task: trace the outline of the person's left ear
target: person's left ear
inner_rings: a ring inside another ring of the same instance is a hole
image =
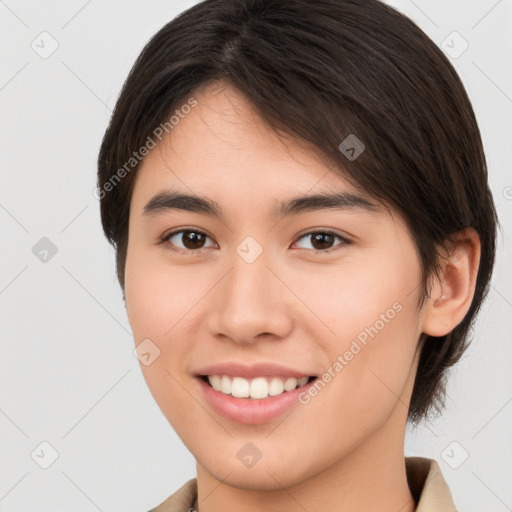
[[[446,335],[454,329],[463,319],[470,307],[474,294],[480,259],[481,247],[479,236],[475,230],[470,227],[453,234],[452,245],[444,251],[439,278],[432,286],[430,298],[427,304],[422,324],[422,331],[427,335],[437,337]]]

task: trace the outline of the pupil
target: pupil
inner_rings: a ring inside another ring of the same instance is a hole
[[[315,248],[326,249],[325,245],[326,239],[327,237],[327,245],[331,245],[329,244],[332,243],[332,238],[334,235],[327,233],[318,233],[313,236],[313,246],[315,246]],[[320,242],[320,247],[316,247],[315,243]],[[322,247],[322,239],[324,243]]]
[[[204,239],[202,234],[195,232],[189,231],[183,234],[183,242],[185,246],[189,249],[194,249],[201,248]],[[333,235],[328,233],[318,233],[313,236],[313,246],[320,249],[324,249],[332,243]]]
[[[190,231],[183,234],[183,242],[185,246],[189,249],[192,249],[201,248],[201,242],[205,243],[204,242],[204,238],[202,241],[201,239],[203,235],[199,233]]]

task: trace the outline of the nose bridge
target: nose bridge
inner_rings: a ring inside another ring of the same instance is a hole
[[[272,266],[270,251],[266,251],[253,239],[245,239],[236,249],[235,253],[229,258],[229,265],[231,269],[222,281],[214,298],[213,309],[210,326],[213,334],[223,334],[239,342],[245,342],[252,341],[258,334],[265,333],[273,334],[277,336],[285,336],[287,331],[291,326],[291,321],[281,294],[283,285],[268,268]]]
[[[264,298],[269,299],[271,294],[269,289],[272,285],[269,281],[269,276],[272,275],[267,267],[271,265],[267,252],[263,252],[259,255],[255,256],[251,248],[241,255],[237,247],[237,254],[231,259],[232,267],[229,285],[231,289],[229,295],[236,299],[237,295],[242,299],[253,300],[257,302]],[[267,300],[261,302],[264,304],[270,302]]]

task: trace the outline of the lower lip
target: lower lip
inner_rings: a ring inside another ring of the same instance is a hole
[[[301,393],[306,392],[316,379],[294,390],[283,392],[282,394],[261,399],[236,398],[215,390],[201,378],[196,377],[207,401],[213,406],[216,411],[227,419],[236,422],[246,424],[261,424],[272,420],[278,417],[288,410],[300,403],[298,398]]]

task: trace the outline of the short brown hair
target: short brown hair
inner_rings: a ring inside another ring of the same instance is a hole
[[[481,242],[481,258],[473,301],[464,320],[445,336],[434,339],[425,335],[408,417],[415,422],[444,406],[446,370],[459,360],[468,344],[468,333],[487,291],[494,262],[497,222],[479,129],[468,96],[454,68],[435,44],[408,18],[377,0],[205,0],[185,11],[163,27],[143,49],[124,84],[100,149],[98,161],[98,184],[103,230],[116,250],[118,279],[123,289],[131,195],[139,162],[133,153],[146,144],[159,126],[169,126],[168,118],[195,93],[213,82],[224,81],[239,90],[276,132],[286,133],[319,149],[338,174],[403,215],[414,239],[422,266],[422,301],[429,296],[429,278],[439,267],[439,248],[456,232],[469,226],[477,231]],[[350,160],[340,151],[339,144],[353,133],[365,144],[365,151],[356,159]]]

